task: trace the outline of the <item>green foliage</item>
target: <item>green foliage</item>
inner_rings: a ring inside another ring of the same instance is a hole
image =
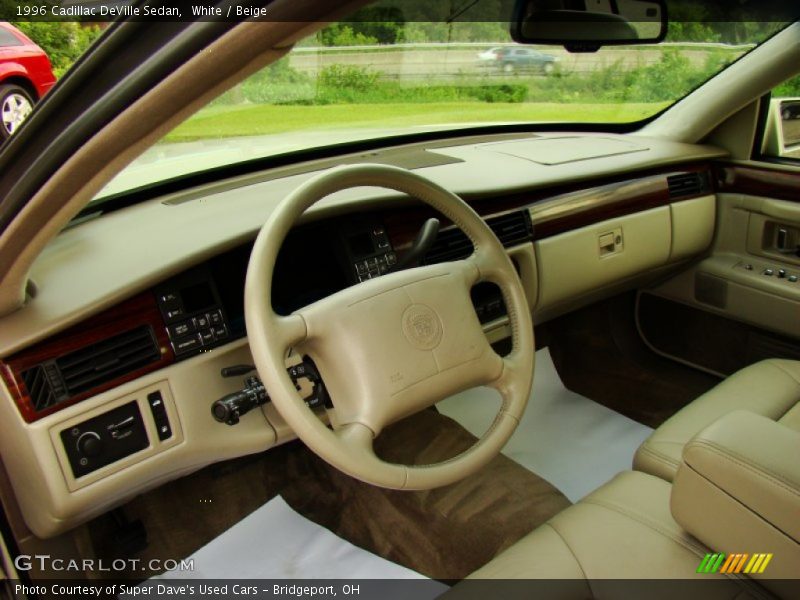
[[[529,94],[529,90],[528,86],[520,84],[507,84],[468,86],[461,88],[464,96],[483,102],[494,103],[498,102],[507,103],[521,103],[526,101]]]
[[[688,21],[684,22],[678,21],[670,21],[668,25],[668,30],[667,41],[674,42],[719,42],[721,38],[721,34],[713,29],[710,24],[698,21]]]
[[[352,65],[333,64],[325,67],[319,72],[318,79],[318,84],[322,90],[330,89],[339,90],[349,90],[355,93],[363,93],[368,91],[376,85],[382,73],[368,68]]]
[[[101,32],[97,26],[84,26],[76,22],[64,22],[16,22],[12,23],[30,38],[45,51],[50,59],[55,75],[60,78],[86,50]]]
[[[317,39],[320,44],[327,46],[343,46],[381,44],[394,44],[403,40],[402,33],[404,24],[399,15],[389,12],[368,8],[360,10],[353,20],[333,24],[317,32]]]
[[[284,57],[253,75],[237,86],[211,102],[214,106],[238,104],[245,102],[257,104],[301,104],[316,94],[316,86],[309,76],[291,67],[288,58]]]
[[[703,70],[694,68],[689,59],[676,49],[669,49],[664,51],[659,61],[651,65],[635,70],[630,73],[635,78],[628,93],[635,98],[640,98],[644,102],[656,102],[679,98],[698,85],[705,79]]]
[[[319,40],[323,45],[336,47],[364,45],[373,45],[378,43],[378,38],[368,35],[360,31],[355,31],[351,26],[340,24],[336,24],[326,28],[319,32]]]
[[[800,97],[800,76],[797,76],[782,83],[773,90],[772,95],[775,98],[796,97]]]

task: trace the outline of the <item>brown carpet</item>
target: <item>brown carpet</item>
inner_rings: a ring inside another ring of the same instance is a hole
[[[145,559],[187,557],[280,492],[290,506],[306,517],[360,547],[433,578],[448,580],[463,578],[571,503],[553,486],[501,454],[474,476],[445,488],[421,492],[400,492],[381,489],[358,481],[334,469],[297,442],[256,456],[212,466],[138,497],[124,508],[129,519],[141,519],[148,530],[149,547],[135,556]],[[376,452],[387,461],[409,464],[427,464],[451,458],[471,446],[476,439],[456,422],[434,411],[424,411],[388,428],[376,441]],[[97,556],[114,556],[111,520],[104,516],[87,525]],[[130,573],[138,579],[151,573]],[[265,543],[272,543],[265,531]]]
[[[290,505],[304,515],[357,545],[433,578],[442,579],[460,579],[486,563],[498,553],[568,506],[570,502],[554,487],[507,457],[500,455],[479,472],[455,484],[434,490],[418,492],[384,490],[357,481],[332,468],[311,453],[296,454],[290,462],[292,485],[281,494]],[[471,446],[476,439],[456,422],[434,411],[425,411],[392,426],[376,442],[376,453],[386,461],[410,464],[428,464],[454,457]]]
[[[625,294],[576,311],[546,324],[546,335],[550,353],[559,375],[567,388],[645,425],[656,428],[680,409],[718,383],[719,379],[657,355],[641,340],[634,321],[635,295]]]

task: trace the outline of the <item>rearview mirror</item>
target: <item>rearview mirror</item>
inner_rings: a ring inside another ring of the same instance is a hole
[[[665,0],[517,0],[511,30],[512,39],[520,43],[561,44],[571,51],[595,51],[602,46],[656,43],[665,39],[667,31],[667,11]]]

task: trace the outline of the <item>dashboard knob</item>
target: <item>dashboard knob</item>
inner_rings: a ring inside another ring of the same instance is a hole
[[[103,449],[103,442],[99,435],[96,432],[90,431],[82,434],[77,441],[77,450],[80,455],[88,458],[95,457],[101,454]]]

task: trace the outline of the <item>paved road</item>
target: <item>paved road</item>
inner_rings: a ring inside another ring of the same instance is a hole
[[[418,79],[433,75],[449,77],[483,75],[488,71],[479,65],[476,54],[486,48],[464,49],[407,49],[394,51],[372,52],[359,51],[349,52],[321,52],[309,51],[293,52],[290,56],[290,64],[293,68],[313,76],[324,67],[336,64],[356,65],[382,72],[387,77],[403,79]],[[608,49],[592,54],[571,54],[560,48],[547,49],[547,53],[559,58],[559,67],[562,72],[588,72],[618,64],[623,70],[652,64],[660,60],[663,52],[659,49],[630,49],[620,50]],[[696,66],[704,66],[710,51],[700,48],[680,51]],[[740,54],[733,50],[730,55],[734,58]]]

